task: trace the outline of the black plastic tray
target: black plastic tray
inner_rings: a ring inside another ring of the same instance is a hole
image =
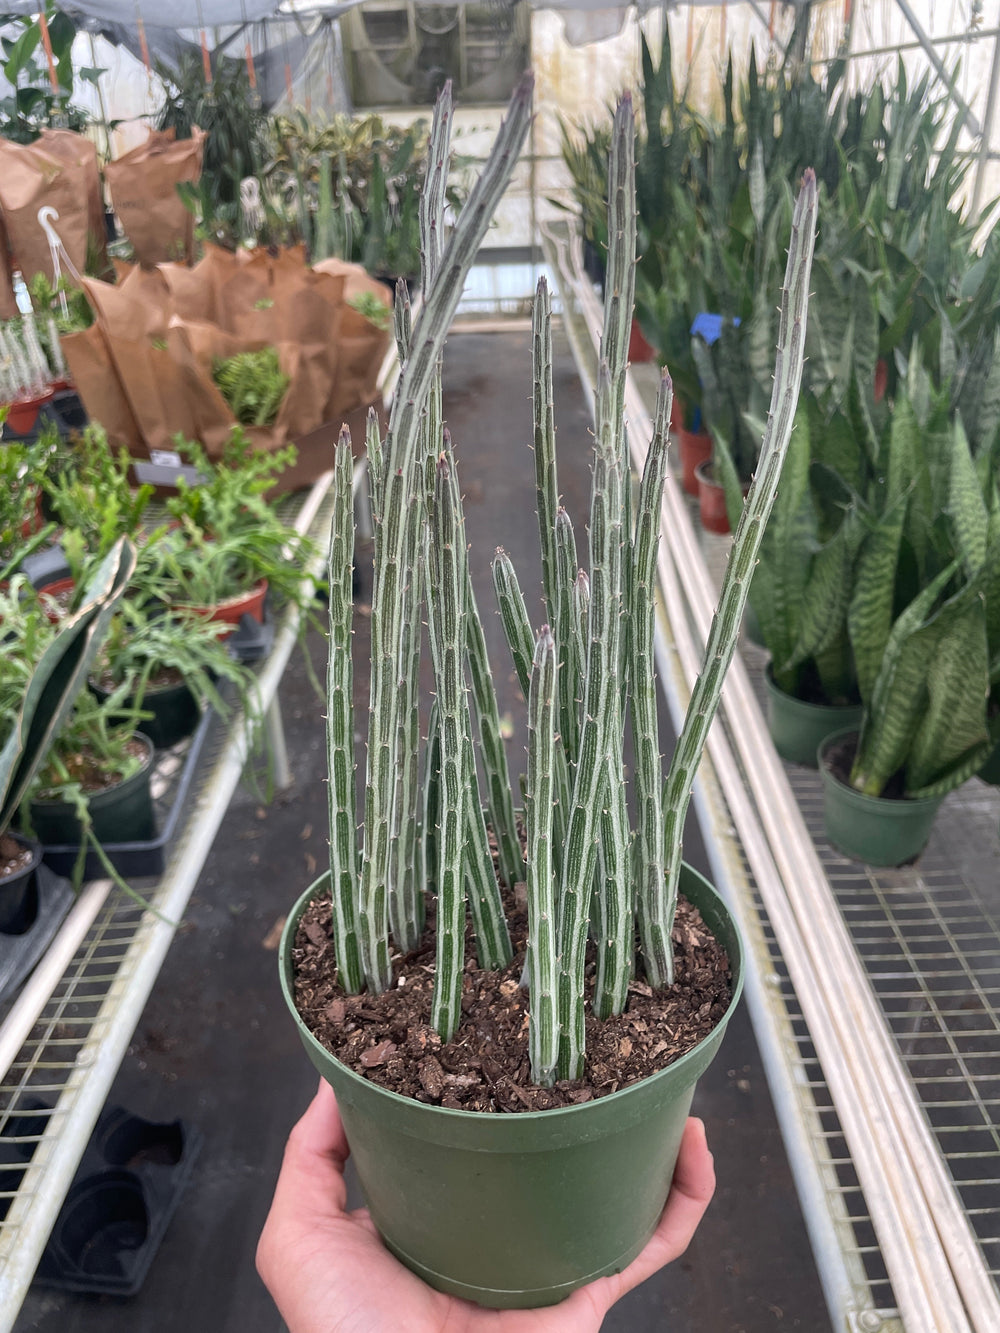
[[[44,953],[73,902],[75,897],[71,884],[43,863],[35,870],[34,885],[26,908],[25,919],[19,932],[0,931],[0,1005],[10,998],[27,977]]]
[[[189,1178],[203,1139],[200,1131],[179,1120],[167,1123],[150,1122],[114,1105],[102,1112],[52,1231],[34,1279],[39,1284],[82,1293],[131,1296],[139,1291]]]
[[[180,776],[170,791],[167,809],[161,810],[161,802],[155,803],[159,834],[150,841],[103,845],[103,851],[119,874],[125,879],[161,876],[165,868],[168,849],[174,838],[182,808],[188,795],[213,716],[212,709],[206,708],[183,759]],[[72,876],[79,854],[79,845],[43,845],[43,862],[59,875]],[[106,871],[100,859],[91,849],[86,855],[82,879],[89,880],[105,877]],[[157,761],[170,751],[157,752]]]

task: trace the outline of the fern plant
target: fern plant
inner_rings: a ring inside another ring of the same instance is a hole
[[[277,350],[270,346],[254,351],[244,351],[228,358],[214,360],[212,375],[213,379],[240,425],[263,427],[273,425],[290,382],[289,377],[281,372]]]

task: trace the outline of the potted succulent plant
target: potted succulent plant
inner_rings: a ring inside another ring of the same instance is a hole
[[[717,1046],[741,985],[742,947],[730,917],[707,882],[681,864],[680,832],[697,764],[732,651],[764,520],[773,502],[798,391],[815,215],[815,181],[807,175],[793,227],[773,401],[757,484],[749,496],[706,657],[664,789],[657,745],[652,652],[656,546],[671,393],[664,376],[633,532],[628,517],[623,407],[635,259],[633,128],[630,98],[618,106],[612,149],[607,301],[599,377],[589,573],[578,568],[572,528],[557,506],[548,292],[539,287],[534,326],[535,455],[548,625],[533,636],[510,561],[499,556],[493,573],[516,671],[527,686],[530,736],[522,850],[477,609],[471,597],[459,489],[447,434],[441,431],[439,359],[462,285],[528,130],[530,78],[517,91],[488,163],[442,252],[442,182],[431,172],[424,208],[425,299],[414,325],[398,288],[396,330],[404,363],[385,442],[373,426],[368,441],[375,526],[372,670],[362,848],[357,843],[350,597],[353,540],[350,441],[338,445],[329,581],[331,634],[328,671],[331,867],[291,910],[281,945],[281,983],[309,1056],[334,1087],[371,1215],[390,1249],[433,1285],[493,1307],[551,1304],[594,1276],[620,1269],[643,1246],[663,1207],[694,1082]],[[720,989],[705,1002],[714,1022],[674,1050],[677,1059],[614,1090],[587,1068],[585,1049],[641,993],[660,1005],[684,991],[685,949],[706,960],[712,936],[727,958],[717,958]],[[454,1063],[470,1039],[463,1019],[482,992],[511,1017],[514,1035],[483,1048],[476,1072]],[[418,725],[420,623],[425,592],[437,698],[421,775]],[[623,675],[635,733],[639,825],[631,858],[622,776]],[[451,94],[445,91],[432,126],[431,164],[446,161]],[[502,891],[527,882],[526,926],[509,915]],[[362,1014],[398,1003],[419,1005],[409,1019],[365,1022]],[[585,1001],[588,930],[596,938],[592,1015]],[[486,796],[480,798],[472,740],[473,715],[481,737]],[[634,975],[634,892],[645,981]],[[496,844],[499,876],[489,849],[487,820]],[[433,936],[424,933],[423,912],[437,920]]]
[[[83,686],[115,605],[123,592],[134,565],[134,550],[122,540],[94,569],[81,596],[78,609],[54,631],[31,596],[23,576],[16,577],[9,592],[0,593],[0,615],[9,631],[16,625],[16,649],[0,656],[0,928],[23,924],[24,903],[41,855],[37,843],[9,831],[11,822]]]
[[[936,392],[916,355],[898,389],[888,427],[877,444],[865,534],[854,569],[848,620],[863,707],[860,728],[828,738],[819,754],[829,840],[848,853],[873,864],[899,864],[920,854],[941,799],[980,769],[998,740],[998,719],[990,712],[989,697],[1000,641],[1000,500],[991,462],[996,446],[996,407],[979,449],[971,447],[961,417],[954,413],[954,385]]]
[[[0,325],[0,402],[8,406],[6,425],[18,435],[28,435],[34,430],[42,407],[54,397],[52,385],[53,375],[38,338],[33,315],[29,314]]]
[[[232,656],[224,641],[225,627],[222,623],[164,607],[154,593],[145,596],[134,581],[113,619],[90,682],[91,689],[101,701],[115,695],[121,698],[126,709],[142,714],[142,731],[157,749],[170,747],[196,729],[206,702],[221,716],[227,716],[230,707],[220,691],[222,681],[234,688],[247,714],[254,715],[252,672]]]
[[[295,456],[294,445],[273,453],[257,452],[242,430],[234,429],[219,459],[211,459],[199,443],[177,439],[178,451],[196,470],[199,480],[191,485],[182,477],[178,483],[178,493],[166,502],[175,525],[155,547],[161,576],[170,587],[170,603],[235,627],[246,613],[262,623],[267,593],[305,607],[299,564],[310,552],[310,540],[283,522],[264,496]]]

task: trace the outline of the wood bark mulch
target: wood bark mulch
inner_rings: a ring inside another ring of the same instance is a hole
[[[470,1111],[538,1111],[585,1102],[617,1091],[670,1065],[708,1035],[724,1015],[732,994],[729,959],[694,907],[681,897],[674,927],[675,984],[668,992],[655,993],[640,978],[631,982],[627,1010],[602,1023],[587,1009],[585,1078],[546,1089],[531,1084],[528,1056],[528,995],[521,985],[528,916],[520,896],[507,895],[506,904],[515,958],[503,972],[486,972],[476,967],[471,930],[467,930],[461,1022],[453,1040],[444,1046],[429,1023],[434,971],[433,898],[428,899],[428,923],[417,950],[393,959],[393,985],[381,995],[347,996],[337,982],[333,946],[329,938],[331,915],[329,895],[310,904],[300,921],[293,950],[296,1008],[311,1031],[339,1060],[372,1082],[421,1102]],[[587,992],[592,992],[594,969],[592,945],[587,967]]]

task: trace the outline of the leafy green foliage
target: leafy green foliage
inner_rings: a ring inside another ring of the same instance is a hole
[[[277,350],[273,347],[266,347],[259,350],[242,352],[228,358],[215,360],[211,377],[242,426],[268,426],[274,423],[290,382],[289,377],[281,372]]]
[[[75,21],[62,11],[51,5],[45,11],[59,91],[53,90],[38,17],[15,14],[0,14],[0,26],[14,28],[17,35],[0,38],[1,53],[0,72],[13,91],[9,95],[0,99],[0,136],[20,143],[31,143],[37,139],[42,129],[58,124],[74,130],[81,130],[86,122],[86,112],[71,104],[74,85],[74,73],[71,52],[77,29]],[[85,68],[78,71],[80,78],[95,83],[104,70]]]
[[[361,264],[371,273],[412,278],[420,274],[419,208],[428,138],[427,122],[420,120],[405,128],[391,125],[375,114],[354,118],[340,114],[324,124],[313,120],[300,110],[273,118],[274,155],[267,171],[268,185],[283,199],[293,201],[298,230],[314,261],[333,256]],[[447,200],[456,213],[466,197],[465,158],[450,154]]]
[[[177,139],[190,138],[195,125],[205,132],[203,167],[199,184],[179,188],[183,200],[201,221],[201,236],[233,249],[241,238],[240,183],[245,177],[260,177],[268,157],[268,117],[250,86],[248,73],[242,60],[213,56],[211,84],[207,82],[200,52],[182,54],[173,69],[158,64],[157,71],[166,88],[166,96],[156,128],[175,130]]]
[[[390,328],[392,321],[392,315],[388,306],[378,298],[374,292],[366,291],[348,300],[347,304],[380,330],[385,331]]]

